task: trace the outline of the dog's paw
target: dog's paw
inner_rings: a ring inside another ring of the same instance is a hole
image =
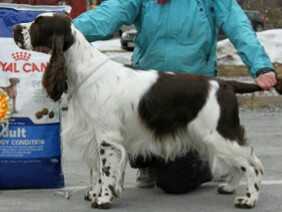
[[[89,201],[94,202],[96,197],[97,196],[95,192],[90,190],[91,191],[87,191],[84,197],[85,202],[86,201]]]
[[[234,194],[235,190],[234,187],[231,186],[227,184],[222,184],[218,186],[217,191],[219,194]]]
[[[112,202],[113,198],[109,196],[103,196],[99,197],[95,200],[91,202],[91,207],[93,208],[106,209],[110,209],[112,205]]]
[[[112,207],[112,203],[106,203],[98,204],[97,202],[93,202],[91,205],[92,208],[95,209],[93,208],[100,209],[110,209]]]
[[[244,196],[238,196],[240,197],[236,197],[234,201],[234,204],[236,208],[240,208],[249,209],[254,208],[256,204],[256,199],[250,197]]]

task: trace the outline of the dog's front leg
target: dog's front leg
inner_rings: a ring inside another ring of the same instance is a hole
[[[127,156],[126,152],[123,146],[119,144],[104,140],[102,140],[100,144],[98,141],[99,147],[99,177],[97,178],[98,182],[94,188],[94,192],[93,192],[96,196],[91,199],[91,207],[96,208],[106,209],[111,207],[112,202],[114,198],[119,196],[123,188],[125,167],[126,169]]]

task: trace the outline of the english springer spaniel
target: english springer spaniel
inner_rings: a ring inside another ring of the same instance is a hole
[[[84,148],[84,155],[89,167],[95,171],[92,188],[87,194],[93,208],[110,208],[114,197],[119,196],[123,188],[125,167],[127,162],[127,155],[149,157],[154,154],[168,161],[195,149],[204,157],[208,158],[211,167],[215,159],[229,167],[231,178],[229,182],[218,187],[218,192],[222,194],[229,194],[234,192],[243,176],[247,177],[247,190],[244,195],[236,197],[234,201],[235,206],[241,208],[253,208],[258,199],[263,171],[263,166],[261,162],[256,156],[253,148],[247,144],[244,129],[240,124],[237,99],[235,94],[259,91],[260,89],[257,85],[177,73],[160,73],[156,71],[135,71],[111,60],[91,46],[84,37],[72,24],[70,19],[64,15],[47,13],[39,16],[31,23],[19,24],[14,27],[14,40],[19,47],[28,50],[51,50],[51,58],[42,80],[49,97],[55,101],[59,100],[64,92],[68,92],[68,100],[67,125],[63,131],[67,142],[77,143]],[[282,91],[281,81],[277,86],[277,90]]]

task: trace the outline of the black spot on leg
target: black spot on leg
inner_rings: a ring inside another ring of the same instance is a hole
[[[102,162],[103,166],[105,166],[107,160],[104,158],[103,157]]]
[[[99,178],[98,183],[101,184],[102,182],[101,178],[100,180]]]
[[[246,193],[246,195],[249,199],[251,197],[251,193],[247,192],[249,193]]]
[[[100,153],[102,156],[105,152],[105,150],[103,149],[102,150],[101,148]]]
[[[104,167],[103,166],[102,170],[104,174],[108,177],[110,176],[110,167],[108,166]]]
[[[254,186],[257,192],[259,191],[259,185],[258,187],[257,183],[255,183]]]
[[[105,196],[109,196],[109,193],[105,193]]]
[[[104,140],[101,144],[101,146],[105,147],[109,147],[111,145],[106,142]]]
[[[255,170],[256,176],[260,175],[259,174],[259,172],[256,168]]]
[[[108,187],[110,190],[113,196],[117,197],[118,196],[116,192],[115,191],[114,186],[110,185]]]
[[[242,166],[241,169],[243,172],[246,172],[246,168]]]

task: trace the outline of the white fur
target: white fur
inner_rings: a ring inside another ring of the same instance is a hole
[[[23,44],[19,43],[16,44],[19,46],[19,47],[28,49],[32,50],[33,48],[31,42],[31,38],[29,32],[30,27],[32,23],[23,23],[25,24],[21,24],[22,28],[22,33],[24,42]]]

